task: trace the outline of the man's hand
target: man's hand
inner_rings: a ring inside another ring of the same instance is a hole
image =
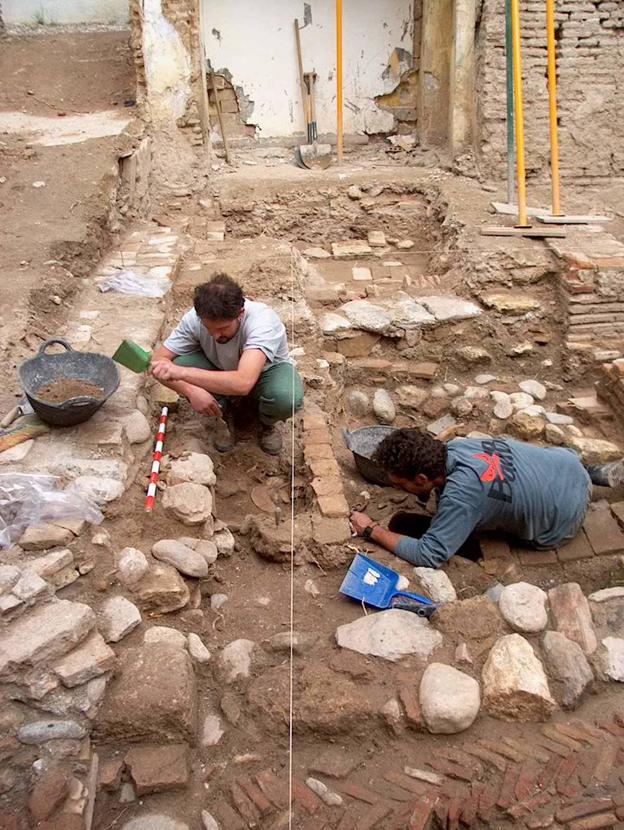
[[[184,393],[191,406],[196,413],[201,415],[208,416],[221,417],[222,413],[221,407],[213,395],[209,392],[199,387],[190,386]]]
[[[183,368],[175,364],[170,360],[163,359],[152,362],[151,367],[151,374],[157,381],[166,382],[177,381],[182,380]]]
[[[351,525],[354,531],[358,536],[362,535],[365,528],[374,524],[373,520],[365,513],[355,511],[351,513],[350,520]]]

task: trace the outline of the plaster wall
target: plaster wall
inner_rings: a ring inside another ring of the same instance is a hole
[[[316,71],[316,117],[319,134],[335,132],[336,56],[335,27],[335,0],[311,0],[310,4],[295,0],[273,0],[269,3],[258,3],[253,0],[202,0],[202,28],[207,57],[216,72],[230,72],[232,82],[250,102],[245,109],[247,122],[259,125],[261,137],[282,136],[301,133],[305,130],[293,21],[297,17],[301,26],[306,18],[311,21],[301,31],[304,71]],[[343,20],[344,126],[347,133],[372,133],[388,131],[394,127],[394,117],[376,104],[375,97],[391,92],[399,83],[402,73],[412,68],[414,13],[412,0],[358,0],[358,3],[345,3]]]
[[[127,24],[129,16],[129,0],[2,0],[2,19],[6,26],[40,23],[53,24],[66,24],[99,23],[113,25],[120,25]]]

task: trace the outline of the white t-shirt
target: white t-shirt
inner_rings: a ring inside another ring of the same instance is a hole
[[[238,331],[228,343],[218,343],[209,333],[194,309],[190,309],[182,318],[179,324],[164,343],[165,347],[177,355],[188,354],[201,349],[209,360],[219,369],[227,371],[237,370],[242,352],[249,349],[260,349],[266,356],[267,360],[262,371],[277,363],[290,361],[285,327],[276,312],[263,303],[245,299],[244,312]]]

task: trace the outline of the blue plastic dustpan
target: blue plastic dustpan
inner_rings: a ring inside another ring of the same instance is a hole
[[[438,607],[431,599],[417,594],[401,591],[396,588],[401,575],[391,569],[362,554],[358,553],[354,558],[340,588],[341,593],[353,599],[379,609],[398,608],[415,612],[421,616],[430,617]]]

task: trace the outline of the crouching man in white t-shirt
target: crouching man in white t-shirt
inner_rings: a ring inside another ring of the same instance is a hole
[[[185,314],[177,327],[152,357],[151,373],[160,382],[187,398],[193,409],[200,415],[224,417],[229,429],[215,436],[215,448],[221,452],[231,451],[235,443],[235,436],[228,410],[232,398],[250,396],[257,402],[260,425],[259,445],[268,454],[279,454],[283,440],[276,424],[289,418],[301,407],[303,399],[303,384],[289,356],[286,329],[278,315],[265,304],[245,299],[241,287],[223,272],[195,289],[194,307]]]

